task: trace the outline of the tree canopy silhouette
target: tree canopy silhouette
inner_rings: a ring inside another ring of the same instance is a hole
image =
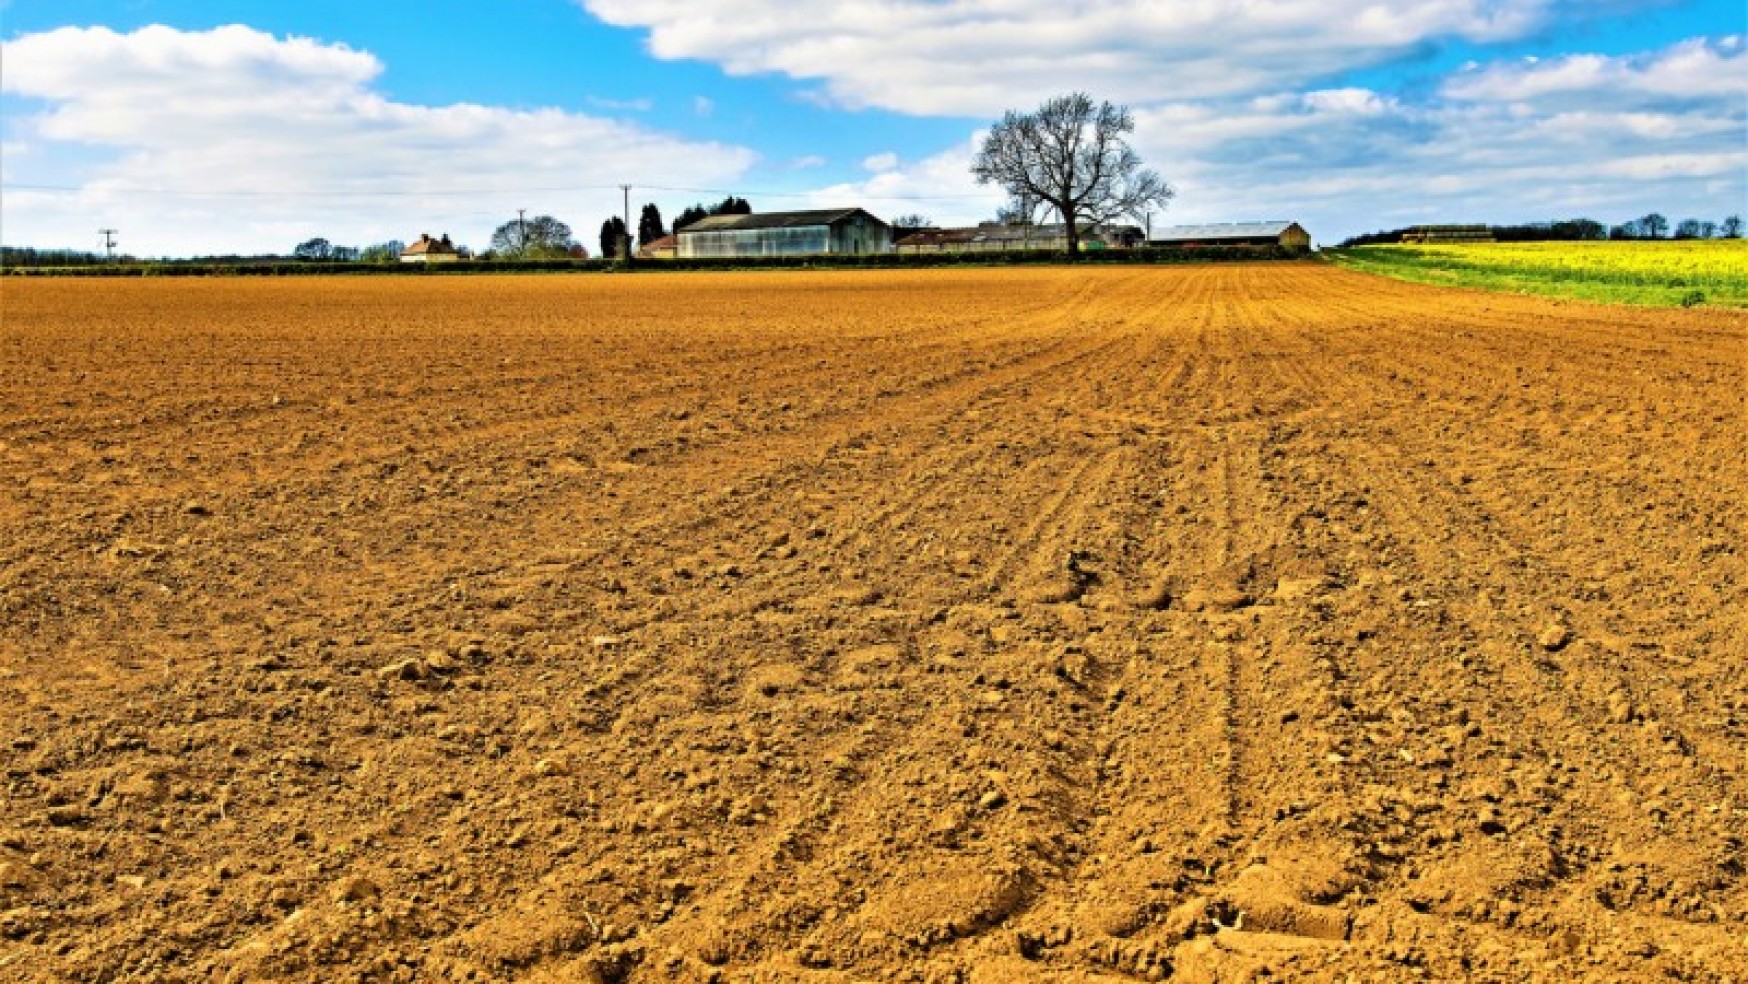
[[[981,184],[996,184],[1017,200],[1039,203],[1058,214],[1064,223],[1070,257],[1078,255],[1081,225],[1107,223],[1123,216],[1138,219],[1153,209],[1164,209],[1176,193],[1155,171],[1145,167],[1125,138],[1135,127],[1129,109],[1106,102],[1096,103],[1086,93],[1078,92],[1050,99],[1030,114],[1010,110],[990,131],[973,162],[972,172]]]
[[[549,215],[540,215],[531,218],[511,220],[499,226],[492,235],[490,247],[496,254],[522,259],[552,258],[566,256],[575,244],[571,228],[565,223]]]

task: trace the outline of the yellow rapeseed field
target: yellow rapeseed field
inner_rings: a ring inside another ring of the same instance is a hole
[[[1571,295],[1595,299],[1660,304],[1748,304],[1748,240],[1689,240],[1681,241],[1571,242],[1374,246],[1335,251],[1334,258],[1358,268],[1417,281]]]

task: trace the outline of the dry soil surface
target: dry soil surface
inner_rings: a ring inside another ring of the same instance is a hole
[[[12,981],[787,981],[1748,980],[1748,686],[1745,681],[1744,314],[1617,308],[1412,286],[1310,264],[1161,268],[546,277],[6,281],[0,360],[0,978]]]

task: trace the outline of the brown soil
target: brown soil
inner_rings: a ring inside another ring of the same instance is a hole
[[[1240,267],[577,277],[6,282],[0,348],[0,978],[23,981],[902,981],[1741,980],[1748,976],[1748,809],[1744,427],[1748,317],[1737,313],[1627,309],[1426,288],[1305,264]]]

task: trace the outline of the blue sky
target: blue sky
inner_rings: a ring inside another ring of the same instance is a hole
[[[394,100],[430,105],[471,102],[525,109],[558,106],[585,113],[625,116],[693,137],[752,144],[776,162],[827,154],[851,162],[918,139],[936,147],[964,136],[966,121],[908,117],[876,110],[845,115],[798,96],[799,87],[778,77],[730,78],[714,65],[692,61],[660,61],[647,55],[642,31],[610,27],[565,0],[505,0],[421,3],[416,16],[400,5],[321,0],[284,4],[195,2],[191,0],[16,0],[4,10],[5,37],[69,26],[104,25],[123,32],[158,23],[196,31],[241,23],[275,34],[306,36],[372,52],[385,64],[375,88]],[[699,113],[698,98],[711,100],[709,113]]]
[[[416,8],[364,3],[198,3],[185,0],[12,0],[0,5],[6,65],[0,80],[0,238],[9,244],[91,247],[99,224],[121,227],[123,246],[142,255],[282,251],[311,234],[355,244],[445,230],[477,246],[518,206],[559,215],[589,244],[627,181],[669,214],[720,189],[748,196],[759,209],[862,203],[880,215],[918,211],[942,223],[987,217],[1001,197],[964,173],[979,130],[1002,112],[1074,87],[1136,108],[1136,146],[1180,191],[1172,209],[1154,222],[1301,218],[1323,242],[1372,228],[1417,221],[1518,221],[1588,214],[1613,222],[1652,210],[1714,218],[1744,208],[1744,10],[1739,0],[1407,0],[1370,7],[1352,0],[1020,0],[999,6],[946,0],[882,0],[810,8],[779,0],[429,0]]]

